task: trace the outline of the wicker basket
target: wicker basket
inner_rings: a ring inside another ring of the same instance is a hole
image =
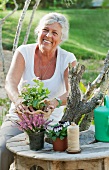
[[[33,112],[29,111],[28,112],[26,111],[22,112],[17,110],[15,111],[19,118],[22,119],[22,114],[24,114],[28,117],[30,115],[37,114],[41,114],[39,113],[44,114],[44,118],[47,119],[49,118],[52,112],[52,110],[50,109],[46,112],[41,110],[31,111]]]
[[[29,106],[27,112],[26,110],[22,112],[17,108],[16,108],[15,112],[21,120],[22,118],[22,114],[24,114],[28,117],[30,115],[37,114],[41,114],[39,113],[44,114],[44,118],[47,119],[49,118],[53,110],[51,109],[48,110],[48,111],[38,110],[34,111],[36,110],[30,111],[30,107]],[[44,102],[46,105],[47,107],[50,103],[50,101],[49,100],[44,100]],[[44,109],[46,110],[46,108]],[[42,102],[43,102],[43,101],[42,100]]]

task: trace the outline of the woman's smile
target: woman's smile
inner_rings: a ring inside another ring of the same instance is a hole
[[[49,41],[50,40],[43,39],[44,42],[49,44],[53,43]]]

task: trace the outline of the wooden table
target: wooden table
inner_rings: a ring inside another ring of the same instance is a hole
[[[7,144],[7,148],[14,153],[15,157],[15,164],[16,170],[30,170],[30,168],[34,165],[40,166],[41,167],[45,170],[109,170],[109,143],[104,143],[100,142],[89,144],[94,137],[94,133],[92,131],[88,131],[88,133],[83,133],[83,135],[80,135],[80,141],[81,153],[75,154],[69,154],[66,152],[57,152],[53,151],[52,146],[52,145],[45,142],[45,145],[43,150],[35,151],[30,150],[25,137],[25,134],[21,134],[8,140]]]

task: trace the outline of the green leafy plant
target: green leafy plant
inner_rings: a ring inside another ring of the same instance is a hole
[[[23,98],[23,104],[29,107],[32,106],[34,110],[44,110],[44,108],[46,105],[47,104],[43,101],[48,98],[48,94],[51,92],[47,89],[49,88],[44,88],[44,83],[38,79],[34,79],[33,82],[34,80],[34,84],[31,88],[30,84],[28,84],[24,86],[20,96],[21,97]]]
[[[63,122],[60,121],[60,122],[51,127],[51,129],[47,129],[46,131],[47,137],[54,141],[57,139],[55,138],[60,138],[62,141],[67,135],[67,128],[70,124],[69,121]]]
[[[29,109],[24,112],[20,112],[16,110],[16,112],[18,115],[20,119],[16,121],[15,120],[15,124],[17,124],[20,129],[24,131],[28,134],[37,133],[44,131],[45,131],[49,123],[53,121],[47,119],[44,114],[43,114],[47,105],[47,102],[44,101],[48,98],[48,94],[51,92],[48,90],[49,89],[44,87],[44,83],[38,79],[33,79],[34,85],[32,86],[29,84],[24,85],[22,90],[21,93],[20,97],[24,98],[23,99],[23,104],[28,107],[28,108]],[[31,114],[31,110],[29,113],[28,111],[31,106],[33,108]],[[43,112],[43,113],[41,112],[42,110]]]

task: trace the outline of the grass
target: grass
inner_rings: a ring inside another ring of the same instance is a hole
[[[89,82],[92,82],[97,77],[103,66],[104,62],[103,60],[98,60],[100,61],[92,59],[85,60],[81,60],[80,58],[79,63],[85,66],[85,71],[82,78],[82,81],[85,86],[87,86]]]
[[[109,49],[109,24],[108,20],[109,16],[109,10],[107,9],[67,9],[55,10],[53,11],[58,12],[63,14],[68,18],[70,25],[69,38],[66,42],[61,45],[62,47],[63,48],[69,51],[74,53],[77,58],[78,62],[79,61],[86,66],[86,71],[83,76],[84,82],[86,84],[90,81],[94,80],[98,74],[97,70],[101,67],[100,60],[104,60],[105,57]],[[18,22],[20,16],[22,11],[21,12],[20,10],[15,12],[12,16],[8,18],[3,26],[3,48],[8,50],[12,50],[13,46],[14,39]],[[29,38],[27,43],[35,43],[35,41],[34,30],[38,23],[41,17],[45,14],[51,12],[53,12],[52,10],[36,10],[32,25],[30,32]],[[28,10],[25,17],[23,24],[18,46],[21,45],[25,36],[27,25],[28,25],[30,16],[32,11]],[[0,18],[2,18],[7,15],[10,11],[2,11],[4,12],[0,12]]]
[[[65,9],[61,10],[54,10],[55,12],[59,12],[64,14],[68,19],[70,24],[70,30],[69,37],[68,41],[61,45],[63,48],[72,52],[76,55],[78,59],[94,59],[98,60],[100,59],[104,59],[106,55],[109,48],[109,29],[108,31],[109,25],[108,19],[109,17],[109,10],[107,9]],[[8,18],[3,26],[3,48],[5,49],[12,50],[13,43],[16,30],[18,21],[22,11],[16,11],[12,16]],[[47,10],[36,10],[31,29],[29,38],[28,43],[34,43],[35,41],[34,30],[38,23],[38,22],[43,15],[47,13],[53,11]],[[30,15],[31,15],[31,10],[28,10],[25,17],[18,45],[22,44],[24,38]],[[10,11],[2,11],[4,12],[0,12],[0,18],[1,18],[7,15]]]
[[[8,112],[10,107],[10,102],[9,98],[3,98],[5,99],[0,98],[0,127],[2,124],[2,122],[5,116]]]
[[[70,25],[69,40],[64,43],[60,46],[65,49],[69,51],[74,53],[80,63],[85,65],[86,69],[86,70],[83,76],[83,81],[86,86],[88,82],[92,82],[95,79],[103,64],[103,61],[109,49],[109,20],[108,22],[109,14],[109,10],[107,9],[71,9],[63,10],[65,9],[61,10],[54,10],[54,12],[58,12],[62,13],[63,14],[68,18]],[[20,16],[22,11],[18,10],[20,11],[17,11],[5,21],[5,23],[3,26],[3,48],[7,50],[12,50],[13,46],[14,39],[18,22]],[[34,43],[35,41],[34,30],[38,23],[38,22],[43,15],[49,12],[53,12],[52,10],[36,10],[31,29],[28,41],[28,43]],[[29,22],[29,19],[31,14],[31,10],[28,10],[25,17],[23,24],[22,30],[20,35],[19,42],[18,46],[21,45],[25,36],[27,26]],[[0,19],[6,16],[10,11],[5,11],[1,12],[0,10]],[[0,99],[0,104],[4,103],[6,109],[8,110],[8,106],[7,99],[6,100]],[[7,113],[4,109],[3,112],[1,116]],[[1,121],[0,124],[2,123]]]

